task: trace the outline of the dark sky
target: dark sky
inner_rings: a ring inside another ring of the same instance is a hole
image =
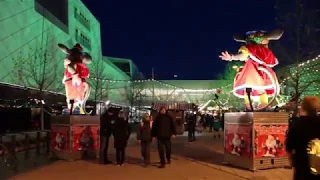
[[[222,72],[226,63],[217,58],[221,51],[228,50],[232,52],[236,52],[240,45],[233,41],[232,36],[235,32],[239,32],[244,33],[249,30],[269,30],[275,27],[274,23],[273,0],[174,0],[82,0],[100,22],[102,36],[103,54],[107,56],[127,58],[132,59],[139,69],[146,77],[150,77],[153,66],[156,79],[173,79],[173,75],[178,75],[178,79],[215,79],[216,75]]]

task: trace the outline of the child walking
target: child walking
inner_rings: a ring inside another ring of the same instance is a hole
[[[137,139],[141,146],[141,154],[144,160],[144,167],[147,167],[150,163],[150,151],[152,139],[153,139],[151,133],[152,122],[149,114],[147,112],[143,117],[140,128],[137,133]]]
[[[131,133],[131,129],[129,124],[124,114],[124,112],[120,111],[118,116],[115,122],[113,130],[114,142],[114,147],[116,150],[116,155],[117,165],[119,166],[123,166],[125,159],[125,149],[127,145],[127,142],[129,138]]]

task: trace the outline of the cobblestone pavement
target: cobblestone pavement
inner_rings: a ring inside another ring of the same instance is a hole
[[[142,167],[142,161],[140,155],[139,145],[134,140],[134,134],[127,149],[127,162],[124,167],[118,167],[114,165],[101,165],[96,162],[98,161],[78,161],[72,162],[58,161],[54,163],[11,178],[13,180],[36,180],[40,179],[53,180],[67,180],[72,179],[85,180],[92,179],[96,180],[103,179],[123,179],[134,180],[149,179],[190,180],[240,180],[244,179],[267,180],[288,180],[292,179],[291,170],[287,169],[277,169],[252,172],[222,165],[223,156],[222,152],[223,148],[223,140],[219,139],[213,139],[213,135],[207,133],[197,137],[197,141],[193,143],[187,142],[187,138],[185,135],[176,137],[172,142],[173,152],[172,164],[167,166],[165,169],[159,169],[156,167],[159,160],[156,151],[152,149],[152,166],[145,168]],[[113,148],[110,148],[110,156],[113,161],[114,159],[114,152]]]

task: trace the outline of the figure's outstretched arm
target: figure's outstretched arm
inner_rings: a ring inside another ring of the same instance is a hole
[[[238,54],[231,55],[232,60],[246,61],[249,57],[249,51],[245,46],[241,46],[243,47],[240,47],[239,52]]]
[[[249,56],[249,52],[247,48],[244,46],[243,46],[239,49],[239,53],[237,54],[230,54],[226,51],[221,53],[221,55],[219,57],[223,60],[230,61],[237,60],[241,61],[245,61],[247,60]]]
[[[71,50],[70,52],[69,48],[64,45],[60,43],[59,42],[58,46],[64,53],[69,55],[70,53],[71,55]]]
[[[233,60],[246,61],[248,59],[248,55],[245,54],[240,52],[241,53],[231,55],[231,59]]]

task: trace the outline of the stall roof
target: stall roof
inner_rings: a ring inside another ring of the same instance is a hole
[[[155,103],[152,105],[152,109],[156,110],[160,110],[160,108],[164,107],[168,110],[183,110],[183,111],[187,110],[191,110],[196,109],[196,108],[195,104],[191,103]]]

